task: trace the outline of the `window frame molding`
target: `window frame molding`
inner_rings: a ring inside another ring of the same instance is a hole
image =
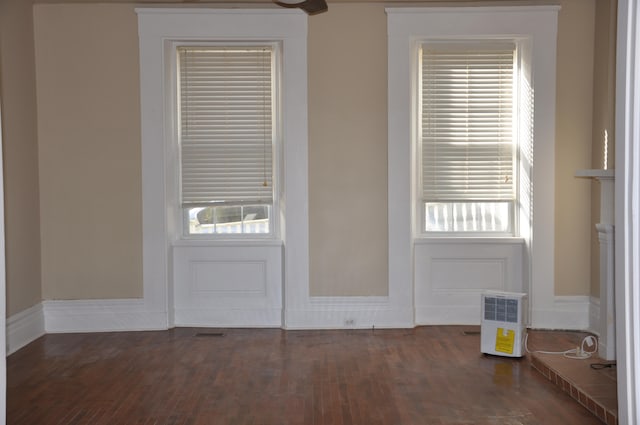
[[[481,45],[502,44],[514,44],[514,58],[516,70],[519,72],[522,66],[521,52],[524,41],[520,38],[505,36],[496,37],[490,36],[474,37],[445,37],[437,36],[425,38],[416,38],[412,44],[413,54],[418,56],[415,63],[417,68],[412,71],[414,88],[413,104],[416,109],[414,126],[415,134],[413,139],[415,156],[413,164],[416,178],[414,200],[416,210],[415,217],[417,221],[414,228],[420,238],[456,238],[473,237],[488,238],[513,237],[517,238],[520,234],[517,207],[520,191],[519,178],[520,174],[519,169],[520,154],[519,133],[514,130],[513,137],[516,143],[512,151],[513,169],[513,179],[515,183],[515,202],[509,202],[509,231],[425,231],[426,216],[425,209],[425,201],[422,194],[423,189],[422,164],[424,143],[420,139],[422,128],[421,115],[423,102],[418,91],[421,86],[420,51],[425,45],[443,43],[466,45],[471,45],[475,42]],[[520,113],[518,105],[520,97],[520,76],[515,76],[513,83],[515,88],[513,98],[514,108],[518,112],[514,112],[512,123],[517,130],[518,126],[513,124],[519,120]]]
[[[283,272],[283,289],[287,299],[308,288],[308,171],[307,76],[307,15],[298,10],[251,8],[142,7],[134,9],[138,16],[140,59],[142,182],[143,293],[145,310],[166,317],[166,327],[173,327],[173,289],[171,275],[171,254],[173,246],[218,244],[224,241],[182,238],[182,211],[177,202],[179,148],[173,137],[177,132],[172,114],[172,102],[176,102],[176,93],[170,89],[171,61],[167,59],[175,42],[215,41],[278,42],[282,45],[280,107],[281,137],[280,168],[278,173],[280,208],[277,219],[280,227],[279,239],[272,239],[274,243],[285,244]],[[229,243],[246,245],[253,243],[247,237]],[[263,246],[268,240],[255,238],[255,245]]]
[[[556,311],[554,289],[554,224],[556,57],[558,6],[547,5],[543,6],[469,7],[408,7],[386,8],[388,27],[388,109],[389,113],[388,132],[388,194],[389,276],[390,292],[403,293],[405,306],[413,306],[414,245],[419,239],[429,240],[416,227],[420,219],[416,215],[416,153],[417,128],[414,124],[417,118],[416,96],[412,93],[412,86],[417,79],[418,59],[414,49],[417,42],[432,38],[506,38],[514,40],[528,40],[531,49],[533,85],[535,89],[533,147],[537,167],[532,176],[535,203],[532,216],[536,219],[534,227],[530,216],[527,224],[520,222],[520,235],[525,241],[526,249],[525,282],[528,282],[533,326],[553,327],[553,314],[548,313]]]
[[[280,91],[282,87],[281,79],[282,71],[282,42],[268,38],[245,40],[238,40],[232,39],[222,40],[217,36],[215,40],[207,41],[197,41],[180,38],[164,41],[167,43],[169,66],[167,70],[168,76],[166,90],[171,93],[171,111],[169,117],[174,121],[168,129],[174,132],[174,140],[179,140],[180,126],[178,111],[178,69],[179,65],[176,52],[177,48],[188,46],[212,46],[216,47],[233,45],[240,46],[251,46],[262,45],[272,47],[275,58],[273,83],[274,107],[273,114],[275,115],[272,147],[273,173],[272,179],[273,191],[271,204],[264,204],[271,207],[270,220],[270,231],[266,233],[218,233],[188,234],[188,213],[184,207],[179,205],[178,223],[180,234],[173,239],[222,241],[227,240],[253,240],[278,239],[280,235],[280,207],[279,203],[282,183],[282,137],[281,100]],[[180,179],[182,174],[180,156],[178,156],[176,183],[177,192],[171,195],[176,197],[176,203],[181,204],[181,183]],[[182,153],[178,146],[178,155]]]

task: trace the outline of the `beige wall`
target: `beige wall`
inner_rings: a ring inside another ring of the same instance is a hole
[[[590,185],[583,180],[574,177],[576,170],[591,167],[591,158],[593,86],[593,51],[595,8],[595,0],[563,0],[559,16],[557,76],[556,154],[555,269],[556,295],[588,295],[590,291],[591,234],[589,230],[591,223]]]
[[[132,5],[105,5],[58,4],[35,7],[35,27],[38,94],[43,292],[44,299],[112,298],[142,296],[139,101],[136,17]],[[387,294],[386,77],[386,17],[383,3],[332,4],[330,12],[309,18],[309,106],[311,295],[383,295]],[[574,171],[591,165],[592,80],[595,0],[563,0],[559,23],[556,215],[556,294],[563,295],[589,294],[590,229],[590,188],[573,177]]]
[[[310,294],[315,296],[330,295],[387,295],[388,289],[387,244],[387,106],[386,15],[381,4],[332,4],[328,12],[311,18],[309,23],[309,117],[310,277]]]
[[[28,0],[1,0],[0,5],[0,87],[2,103],[4,173],[6,265],[7,315],[11,316],[36,304],[41,301],[40,246],[40,229],[38,175],[37,125],[33,33],[32,2]]]
[[[328,13],[310,19],[309,45],[310,69],[309,113],[310,117],[310,209],[311,295],[380,295],[386,293],[386,249],[387,239],[384,232],[376,231],[387,217],[383,207],[386,200],[386,107],[386,41],[384,4],[332,4]],[[590,167],[593,82],[593,49],[595,2],[591,0],[562,0],[559,18],[556,177],[556,295],[587,295],[590,291],[590,264],[591,260],[590,231],[590,190],[586,182],[574,178],[575,170]],[[363,216],[364,206],[375,212]]]
[[[142,264],[139,69],[138,63],[137,18],[131,5],[37,5],[34,10],[38,105],[38,123],[40,167],[43,299],[127,298],[142,296]]]

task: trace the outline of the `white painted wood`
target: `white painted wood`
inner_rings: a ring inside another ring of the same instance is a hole
[[[284,244],[284,300],[285,306],[283,324],[284,328],[297,326],[294,318],[288,312],[306,303],[309,290],[309,211],[308,188],[308,132],[307,101],[308,97],[307,74],[307,23],[306,16],[298,17],[300,24],[304,23],[304,27],[297,31],[285,44],[283,70],[285,80],[283,84],[283,159],[282,168],[284,176],[284,192],[280,195],[283,202],[281,221],[282,237]]]
[[[42,302],[45,321],[45,333],[52,333],[97,332],[118,331],[157,330],[167,329],[167,314],[163,311],[154,312],[149,310],[147,302],[142,299],[108,299],[104,300],[46,300]]]
[[[600,274],[599,278],[600,286],[600,314],[598,328],[599,330],[598,353],[601,358],[611,361],[616,359],[615,346],[615,311],[614,288],[615,283],[614,278],[614,225],[599,223],[596,227],[598,234],[599,244]]]
[[[640,423],[640,351],[638,347],[640,343],[640,217],[638,213],[640,209],[640,122],[638,118],[640,111],[640,26],[640,8],[636,0],[618,0],[616,80],[616,168],[615,212],[616,234],[615,250],[616,254],[615,265],[616,330],[617,336],[616,346],[618,378],[618,420],[620,425],[632,425]]]
[[[413,275],[414,265],[413,242],[416,235],[415,192],[415,127],[411,122],[416,100],[412,93],[412,85],[415,81],[416,40],[431,38],[503,37],[518,40],[523,46],[523,53],[531,57],[524,62],[523,70],[530,70],[533,80],[530,84],[535,92],[534,107],[534,133],[533,151],[535,166],[533,174],[533,214],[520,214],[521,236],[526,239],[527,255],[524,260],[524,280],[529,296],[533,325],[539,326],[549,318],[544,316],[550,310],[554,310],[554,207],[555,151],[555,110],[557,17],[559,6],[516,6],[512,7],[428,7],[387,8],[388,30],[388,101],[389,121],[388,176],[389,291],[402,295],[401,300],[408,312],[412,309]]]
[[[444,306],[434,305],[425,306],[421,305],[416,305],[416,325],[479,325],[481,315],[480,298],[480,294],[472,298],[475,299],[475,306],[470,297],[463,305],[451,305],[451,300],[448,305]]]
[[[221,296],[227,295],[244,296],[265,296],[267,292],[266,261],[236,260],[221,260],[217,259],[212,261],[202,260],[189,261],[188,270],[190,279],[188,288],[190,296],[198,301],[211,296],[217,300]]]
[[[555,296],[552,304],[545,306],[545,309],[538,309],[539,318],[536,323],[531,326],[532,328],[541,329],[584,330],[589,329],[590,300],[590,296]]]
[[[42,302],[31,307],[8,318],[6,322],[7,326],[7,355],[11,354],[45,334],[44,316]]]
[[[167,315],[163,313],[150,314],[146,309],[144,301],[140,299],[121,300],[86,300],[44,301],[45,333],[65,333],[151,330],[167,329],[163,325]],[[406,324],[407,312],[396,308],[387,297],[311,297],[300,309],[292,308],[288,310],[293,325],[289,329],[403,328],[415,326]],[[194,309],[177,311],[180,321],[195,326],[202,326],[208,321],[223,323],[225,318],[227,327],[239,327],[250,318],[260,319],[265,325],[253,327],[274,327],[270,323],[280,319],[280,309],[257,308],[245,309],[220,308],[216,310],[208,309]],[[552,309],[544,311],[550,318],[537,328],[584,330],[588,328],[589,297],[558,297]],[[480,314],[479,309],[452,306],[424,309],[417,305],[415,315],[428,324],[476,323]]]
[[[227,307],[199,309],[181,309],[176,306],[175,313],[176,326],[199,327],[248,328],[277,328],[281,327],[282,317],[282,309],[252,308],[227,308]]]
[[[578,170],[575,174],[576,177],[587,178],[591,178],[598,181],[600,185],[600,223],[605,224],[614,224],[614,195],[615,191],[614,187],[615,175],[614,177],[615,170],[587,169],[589,170]]]
[[[520,239],[489,240],[461,238],[459,239],[445,238],[438,239],[417,239],[415,245],[415,286],[416,324],[424,325],[431,324],[480,324],[481,295],[484,290],[491,290],[514,292],[523,292],[523,259],[524,241]]]
[[[308,216],[307,103],[307,16],[299,10],[246,8],[231,9],[217,8],[138,8],[140,51],[142,139],[143,223],[143,253],[144,307],[147,312],[165,314],[167,327],[173,326],[179,318],[174,316],[174,286],[170,250],[171,244],[182,245],[189,243],[181,240],[177,177],[178,161],[177,146],[172,139],[175,123],[172,117],[171,103],[175,101],[169,82],[172,43],[189,40],[206,41],[244,40],[279,42],[282,50],[281,93],[281,114],[282,154],[277,160],[281,165],[278,177],[280,183],[280,215],[281,237],[286,247],[284,255],[284,281],[287,305],[297,305],[308,291]],[[199,314],[200,318],[215,316]],[[192,247],[200,246],[195,240]]]
[[[600,298],[591,296],[589,298],[590,303],[589,310],[589,327],[586,329],[590,332],[595,334],[599,336],[600,320]]]
[[[290,329],[346,329],[355,328],[364,329],[413,327],[413,324],[407,324],[407,312],[398,308],[389,297],[370,296],[372,297],[309,297],[300,309],[289,309],[288,312],[295,326],[289,326]]]
[[[415,182],[412,176],[416,170],[413,160],[415,147],[411,142],[415,130],[412,126],[412,112],[415,100],[410,97],[411,82],[417,78],[415,65],[417,58],[412,55],[409,36],[399,30],[404,24],[402,18],[387,9],[388,48],[388,160],[388,253],[389,294],[394,293],[398,295],[397,304],[407,312],[406,322],[408,326],[415,324],[413,290],[413,245],[412,240],[414,231],[415,215],[411,197],[414,192]]]
[[[581,170],[577,170],[575,174],[576,177],[595,178],[614,179],[615,175],[615,170],[611,169],[583,169]]]
[[[2,154],[3,150],[3,145],[2,136],[3,132],[2,125],[2,112],[0,109],[0,295],[0,333],[0,352],[7,353],[6,341],[7,337],[6,320],[6,262],[4,216],[4,178]],[[4,425],[6,421],[6,356],[0,363],[0,425]]]
[[[175,322],[176,326],[210,326],[219,327],[234,326],[257,327],[282,327],[282,246],[245,247],[228,244],[224,246],[195,247],[179,246],[173,248]]]

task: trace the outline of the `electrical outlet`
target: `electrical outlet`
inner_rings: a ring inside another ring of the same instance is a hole
[[[356,322],[355,319],[351,318],[349,319],[345,319],[344,324],[345,327],[354,327]]]

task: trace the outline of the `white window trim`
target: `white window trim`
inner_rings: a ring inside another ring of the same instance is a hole
[[[275,87],[274,94],[275,98],[275,123],[273,148],[273,182],[274,190],[272,203],[267,205],[271,206],[270,220],[270,231],[266,233],[246,233],[232,234],[228,233],[194,234],[188,234],[188,215],[186,208],[180,207],[180,211],[176,218],[179,222],[175,224],[182,232],[173,239],[196,240],[254,240],[277,239],[280,235],[280,197],[282,182],[282,144],[281,140],[282,128],[279,93],[281,89],[282,60],[281,62],[282,48],[281,43],[268,38],[246,42],[231,40],[220,42],[220,37],[216,37],[214,41],[202,41],[194,42],[181,38],[169,41],[168,52],[169,67],[167,71],[169,76],[166,90],[171,93],[171,109],[170,116],[174,121],[168,129],[175,132],[173,136],[175,141],[179,136],[177,80],[177,70],[179,65],[177,60],[176,49],[183,46],[264,45],[273,48],[276,62],[274,71]],[[180,179],[180,162],[178,158],[177,178],[176,187],[179,192],[181,186]],[[180,203],[181,195],[177,191],[174,195]]]
[[[400,294],[407,309],[413,307],[413,245],[417,234],[415,200],[416,189],[415,168],[415,121],[415,100],[411,91],[417,68],[414,46],[417,40],[439,37],[470,39],[469,37],[526,39],[531,40],[532,51],[534,98],[534,156],[536,161],[533,179],[535,226],[530,227],[531,234],[527,234],[526,226],[521,225],[521,236],[527,241],[529,264],[530,299],[532,306],[532,326],[550,327],[548,311],[554,310],[554,196],[555,174],[555,108],[557,15],[559,6],[515,6],[511,7],[425,7],[387,8],[388,22],[388,100],[389,122],[388,178],[389,292]]]
[[[509,231],[504,232],[500,231],[429,231],[425,230],[426,217],[421,174],[423,145],[419,137],[422,130],[422,124],[420,119],[421,109],[421,100],[417,91],[421,84],[420,80],[419,57],[415,61],[417,68],[413,73],[415,77],[413,83],[415,88],[411,91],[416,94],[412,103],[416,109],[415,116],[416,120],[413,124],[415,128],[415,138],[412,142],[416,144],[415,148],[414,169],[416,173],[412,175],[416,178],[414,200],[416,211],[415,217],[417,221],[414,228],[418,237],[427,238],[455,237],[459,238],[470,237],[490,238],[501,237],[519,237],[517,206],[519,193],[519,150],[518,133],[514,128],[513,138],[516,143],[513,152],[513,178],[516,183],[516,199],[514,203],[510,203]],[[515,46],[518,71],[522,65],[521,60],[522,41],[511,37],[482,37],[470,38],[456,37],[452,39],[439,36],[425,39],[417,39],[413,44],[414,54],[419,56],[421,47],[433,42],[471,43],[477,41],[488,44],[504,42],[511,43]],[[515,77],[513,83],[516,88],[514,92],[514,106],[518,103],[520,89],[519,84],[520,77]],[[520,112],[516,111],[513,116],[513,121],[518,121]]]
[[[181,239],[181,211],[176,201],[178,186],[177,173],[178,147],[174,140],[175,123],[171,118],[172,91],[168,89],[169,63],[165,56],[171,53],[171,44],[177,41],[271,41],[282,43],[281,137],[282,142],[280,175],[282,179],[279,194],[281,205],[279,216],[280,235],[287,248],[284,254],[285,305],[289,305],[308,291],[308,217],[307,76],[307,16],[299,10],[240,8],[234,9],[212,8],[137,8],[139,31],[141,90],[142,172],[143,238],[143,285],[145,310],[166,316],[166,327],[173,326],[170,272],[170,250],[174,243],[189,243]],[[265,242],[255,241],[259,245]]]

